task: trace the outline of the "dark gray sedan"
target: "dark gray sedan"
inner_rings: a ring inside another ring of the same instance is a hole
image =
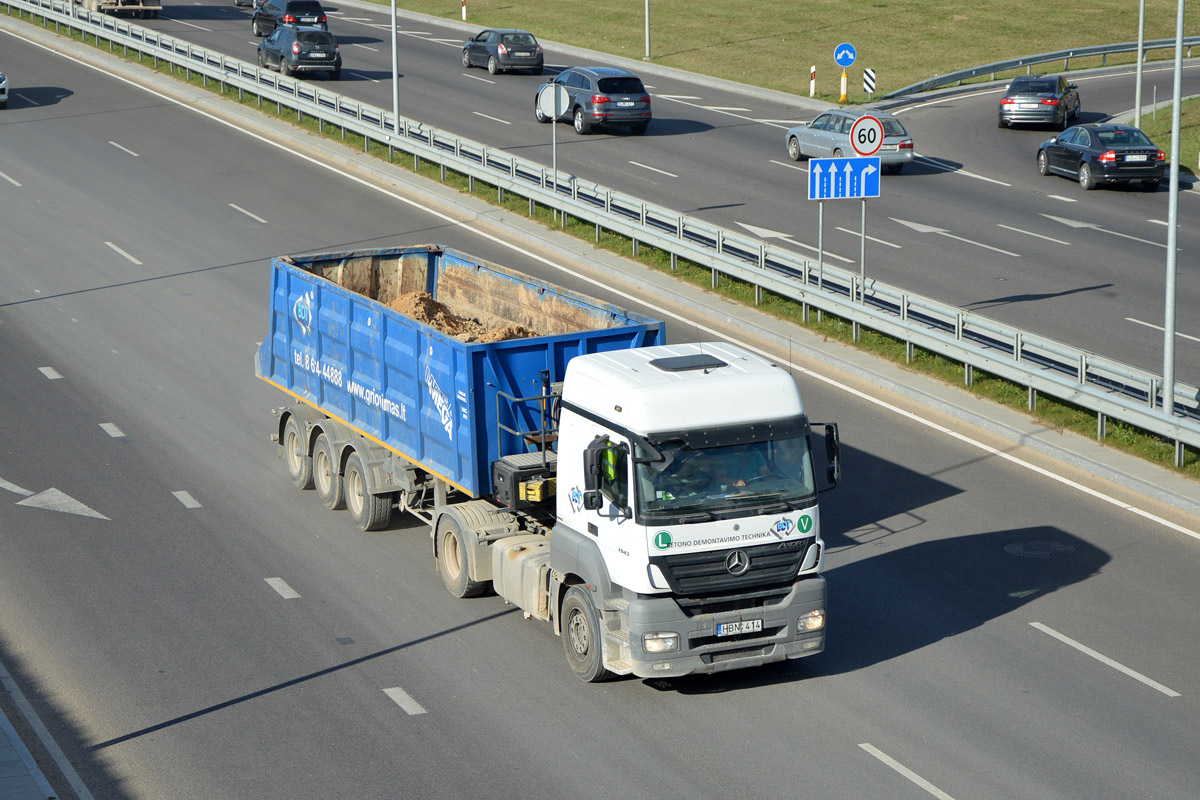
[[[1015,123],[1051,124],[1061,130],[1066,128],[1070,121],[1078,118],[1080,110],[1080,99],[1076,84],[1070,83],[1062,76],[1018,76],[1011,81],[999,102],[998,127],[1003,128]]]
[[[540,75],[544,65],[543,49],[531,32],[513,29],[493,29],[483,31],[467,40],[463,45],[462,60],[463,67],[485,66],[491,74],[517,69],[525,69]]]

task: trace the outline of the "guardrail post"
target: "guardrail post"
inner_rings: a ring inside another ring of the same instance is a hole
[[[1184,464],[1185,451],[1184,444],[1181,440],[1175,439],[1175,467],[1178,469],[1182,468]]]
[[[766,264],[766,244],[760,244],[759,251],[759,268],[765,272]],[[761,305],[762,297],[762,288],[761,284],[755,283],[755,305],[757,306]]]
[[[1107,416],[1101,412],[1097,412],[1097,440],[1102,441],[1106,438]]]
[[[1157,408],[1158,380],[1152,377],[1149,381],[1148,399],[1150,408],[1153,409]]]
[[[1028,410],[1031,412],[1036,412],[1037,402],[1037,390],[1031,386],[1028,389]]]
[[[964,373],[964,385],[970,388],[973,384],[973,366],[966,363]]]

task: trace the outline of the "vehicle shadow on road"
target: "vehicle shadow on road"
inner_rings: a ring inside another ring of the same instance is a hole
[[[74,95],[71,90],[55,86],[9,86],[8,109],[28,108],[54,105]]]

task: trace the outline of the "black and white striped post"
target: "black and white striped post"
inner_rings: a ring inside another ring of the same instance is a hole
[[[863,86],[864,91],[868,94],[868,100],[870,100],[875,88],[876,82],[875,69],[864,69]]]

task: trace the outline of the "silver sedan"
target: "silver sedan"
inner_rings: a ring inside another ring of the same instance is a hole
[[[819,115],[809,123],[788,129],[785,140],[789,156],[796,161],[809,157],[853,157],[857,155],[851,145],[850,134],[852,126],[858,118],[868,115],[875,117],[882,123],[884,138],[877,155],[890,173],[899,173],[914,157],[914,140],[897,117],[889,113],[872,110],[833,109]]]

